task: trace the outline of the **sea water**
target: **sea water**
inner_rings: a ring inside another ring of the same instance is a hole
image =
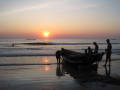
[[[106,46],[107,48],[106,40],[104,39],[0,39],[0,64],[14,64],[19,62],[23,64],[30,63],[39,63],[42,61],[37,59],[39,57],[40,59],[40,56],[55,56],[56,51],[61,49],[62,48],[68,49],[79,52],[83,52],[84,54],[84,50],[88,48],[89,45],[93,50],[94,48],[93,42],[97,42],[99,46],[99,52],[105,52]],[[112,46],[112,58],[115,59],[119,60],[120,58],[120,40],[113,39],[115,40],[111,40]],[[24,58],[35,57],[36,59],[33,60],[24,59],[27,61],[24,61],[23,56]]]
[[[57,63],[56,65],[56,60],[55,55],[56,51],[62,49],[60,48],[64,48],[79,52],[84,52],[85,49],[89,47],[90,45],[92,49],[94,49],[93,42],[97,42],[100,48],[99,52],[105,52],[105,48],[107,47],[105,39],[49,39],[45,40],[41,39],[0,39],[0,90],[78,90],[82,89],[87,90],[97,90],[95,89],[104,90],[119,90],[120,88],[119,84],[120,80],[120,40],[111,40],[112,46],[113,47],[112,52],[112,64],[110,70],[111,73],[110,76],[115,79],[117,83],[114,83],[114,81],[105,83],[104,80],[102,82],[98,80],[97,79],[92,81],[81,82],[79,82],[85,78],[80,79],[81,78],[78,79],[72,76],[69,72],[67,73],[64,71],[63,66],[59,67]],[[95,72],[95,77],[97,73],[97,75],[105,78],[106,76],[106,70],[103,66],[105,59],[105,54],[101,63],[100,61],[100,63],[97,72],[96,74]],[[84,72],[79,74],[83,76],[84,76]],[[86,77],[85,79],[86,80],[86,78],[90,79],[91,78]],[[63,70],[60,70],[60,68],[63,69]],[[62,75],[61,72],[64,72]],[[76,73],[72,74],[74,75],[75,74],[76,76]],[[108,65],[107,68],[109,69]],[[59,75],[57,74],[60,73]],[[89,77],[89,72],[88,75]]]

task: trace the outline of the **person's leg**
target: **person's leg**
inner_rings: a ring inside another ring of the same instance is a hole
[[[57,59],[57,64],[58,62],[58,57]]]
[[[59,61],[58,57],[56,57],[57,59],[57,63],[59,63]]]
[[[108,54],[106,54],[106,58],[105,65],[107,65],[108,59],[109,59]]]
[[[61,55],[60,57],[60,61],[62,64],[62,60],[63,62]]]
[[[57,52],[56,54],[57,64],[58,62]]]
[[[109,56],[109,65],[111,65],[111,53]]]
[[[60,56],[59,58],[59,65],[60,63]]]

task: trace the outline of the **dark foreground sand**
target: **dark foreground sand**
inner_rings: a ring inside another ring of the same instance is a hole
[[[59,67],[56,63],[55,65],[55,57],[51,56],[53,57],[44,57],[48,59],[44,61],[46,62],[44,63],[48,63],[49,61],[53,64],[49,65],[14,65],[4,66],[0,66],[0,90],[120,90],[120,61],[117,59],[113,61],[112,60],[112,65],[109,69],[109,66],[105,67],[103,67],[104,62],[101,62],[100,64],[97,72],[91,74],[91,73],[86,72],[82,71],[83,72],[78,72],[77,70],[72,74],[70,73],[73,70],[71,69],[70,72],[69,72],[66,72],[66,68],[65,70],[62,70],[62,66],[60,65]],[[32,57],[24,58],[24,57],[21,59],[27,59],[27,60],[32,58],[32,60],[36,59],[41,60],[41,57]],[[72,68],[71,67],[67,67],[67,70],[69,71],[69,68]],[[106,69],[108,73],[108,75],[106,75]],[[12,58],[13,62],[15,58]],[[96,79],[96,75],[98,76]],[[76,74],[80,73],[79,74],[79,75]],[[86,76],[87,73],[87,77]]]

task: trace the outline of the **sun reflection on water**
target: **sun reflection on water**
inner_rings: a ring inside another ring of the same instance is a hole
[[[46,57],[45,56],[42,60],[42,61],[44,64],[48,64],[49,62],[48,58]]]
[[[51,69],[50,65],[46,65],[48,64],[52,63],[51,62],[48,57],[43,57],[42,59],[42,63],[45,64],[43,70],[45,71],[49,71]]]
[[[47,71],[51,70],[50,69],[50,66],[46,65],[48,66],[45,66],[44,70]]]

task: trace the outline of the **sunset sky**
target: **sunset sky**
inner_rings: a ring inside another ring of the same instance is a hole
[[[43,37],[43,32],[50,32],[50,37],[53,38],[65,38],[69,37],[73,38],[84,37],[119,37],[120,35],[120,0],[0,0],[0,38],[7,37],[12,37],[10,38],[17,37],[28,37],[39,38]]]

